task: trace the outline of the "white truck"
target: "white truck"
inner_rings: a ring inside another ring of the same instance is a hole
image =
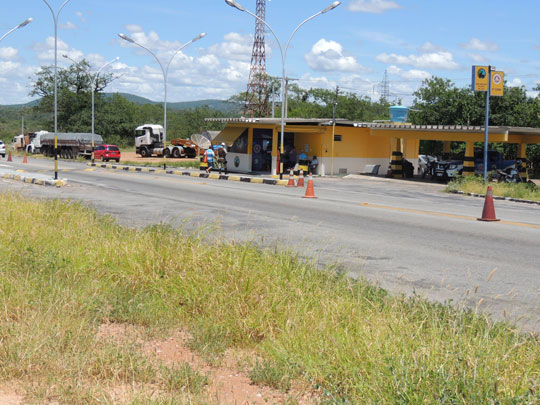
[[[41,147],[41,136],[49,133],[47,132],[49,131],[39,131],[34,133],[34,137],[33,138],[27,146],[26,144],[26,149],[27,153],[40,153]]]
[[[135,129],[135,139],[136,153],[141,155],[141,157],[150,157],[153,155],[171,157],[181,157],[185,156],[184,151],[182,147],[169,144],[164,149],[164,137],[163,128],[161,125],[151,124],[146,124],[140,126]]]

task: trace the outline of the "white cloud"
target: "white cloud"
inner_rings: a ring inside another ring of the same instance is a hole
[[[313,45],[311,52],[305,55],[306,61],[311,68],[317,71],[331,71],[350,72],[367,71],[367,69],[359,64],[354,57],[344,55],[342,45],[334,41],[328,41],[323,38]]]
[[[12,59],[18,56],[18,50],[14,48],[10,47],[5,47],[7,48],[0,48],[0,59],[4,59],[9,60],[7,59]]]
[[[245,91],[248,79],[253,41],[252,35],[243,35],[236,33],[228,33],[224,37],[222,42],[198,49],[198,56],[192,57],[179,54],[171,65],[168,78],[168,101],[189,100],[195,100],[207,98],[228,98],[233,94]],[[161,70],[154,63],[144,67],[133,67],[119,62],[116,73],[120,73],[120,78],[111,84],[111,88],[115,91],[126,92],[143,96],[156,101],[161,101],[163,97],[163,80]],[[129,36],[138,42],[143,43],[153,51],[159,49],[158,56],[165,58],[169,54],[159,37],[154,33],[145,34],[138,26],[124,27],[130,32]],[[169,43],[169,49],[175,49],[179,43]],[[196,44],[204,45],[204,39]],[[267,53],[271,50],[267,45]],[[122,41],[124,46],[129,43]]]
[[[426,42],[418,48],[418,51],[424,53],[440,52],[445,51],[445,49],[428,41],[429,42]]]
[[[410,65],[418,68],[452,70],[459,69],[459,65],[453,60],[453,55],[449,52],[436,52],[434,53],[426,53],[418,55],[411,54],[407,56],[405,55],[390,54],[382,53],[376,57],[377,60],[384,63],[390,63],[400,65]]]
[[[533,47],[532,48],[537,51],[540,51],[540,46],[538,45],[533,45]]]
[[[215,44],[206,49],[205,53],[214,55],[221,59],[249,62],[250,64],[253,44],[253,35],[243,35],[232,32],[224,36],[225,41],[217,44]],[[266,51],[270,50],[266,43]]]
[[[80,20],[84,23],[86,22],[86,18],[85,18],[83,13],[81,11],[77,11],[76,13],[77,17],[79,17]]]
[[[61,23],[60,28],[68,30],[74,30],[78,28],[77,26],[70,21],[69,20],[66,24],[62,24]]]
[[[468,56],[476,63],[485,63],[487,62],[487,58],[484,56],[479,54],[475,54],[469,53]]]
[[[519,87],[523,85],[523,83],[520,78],[515,78],[510,82],[505,83],[510,87]]]
[[[40,61],[45,63],[49,63],[53,62],[55,57],[54,50],[54,37],[51,36],[46,38],[45,43],[34,43],[32,47],[36,53],[37,57]],[[65,42],[60,39],[58,39],[57,43],[59,59],[58,59],[60,63],[62,59],[60,55],[67,54],[71,58],[77,61],[84,56],[83,52],[71,47]]]
[[[376,13],[378,14],[383,13],[389,10],[402,8],[400,5],[393,1],[385,0],[352,0],[349,4],[349,10],[356,12]]]
[[[391,75],[395,75],[408,80],[418,80],[420,81],[431,77],[433,75],[426,71],[418,70],[414,69],[410,70],[404,70],[394,65],[388,67],[387,72]]]
[[[499,50],[499,46],[497,43],[491,42],[484,42],[476,38],[472,38],[468,43],[462,44],[460,46],[465,49],[473,50],[478,51],[488,51],[492,52],[497,51]]]

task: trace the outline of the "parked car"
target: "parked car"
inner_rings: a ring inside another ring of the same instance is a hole
[[[115,160],[116,162],[120,162],[121,153],[119,149],[116,145],[98,145],[94,151],[94,159],[99,159],[103,161]]]
[[[442,180],[446,181],[457,176],[458,175],[462,175],[463,171],[463,160],[447,160],[445,161],[440,161],[436,162],[435,170],[435,174],[436,178]]]
[[[0,140],[0,155],[4,158],[5,158],[6,152],[6,147],[3,141]]]

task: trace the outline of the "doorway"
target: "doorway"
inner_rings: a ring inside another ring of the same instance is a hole
[[[272,143],[273,129],[263,129],[255,128],[253,131],[252,156],[252,172],[258,172],[267,173],[271,172],[272,160]]]

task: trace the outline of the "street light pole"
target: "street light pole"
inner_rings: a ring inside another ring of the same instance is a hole
[[[1,37],[0,36],[0,41],[1,41],[10,34],[17,29],[21,28],[27,25],[33,21],[33,18],[29,18],[27,19],[18,25],[14,27],[7,32]]]
[[[281,131],[280,160],[279,174],[281,180],[283,177],[283,161],[281,157],[284,153],[284,137],[285,101],[285,79],[286,75],[285,70],[285,65],[288,48],[292,39],[301,26],[318,16],[334,9],[340,5],[341,1],[335,1],[327,7],[303,21],[294,29],[288,40],[284,49],[283,48],[279,39],[270,25],[263,19],[246,9],[235,1],[233,0],[224,0],[228,5],[248,14],[254,17],[261,22],[265,24],[268,29],[270,30],[277,42],[282,56],[282,68],[281,91],[282,108],[281,109]]]
[[[53,17],[54,23],[55,47],[55,59],[54,72],[54,131],[55,135],[54,142],[54,150],[55,172],[55,180],[59,179],[58,178],[58,143],[57,134],[58,136],[57,127],[57,63],[58,65],[57,56],[57,49],[58,27],[58,18],[60,13],[64,7],[70,0],[65,0],[58,10],[56,14],[55,13],[50,5],[47,0],[42,0],[48,7]]]
[[[192,43],[206,36],[206,33],[203,32],[176,50],[172,55],[165,68],[159,59],[156,54],[149,49],[133,40],[133,39],[122,33],[118,34],[119,37],[128,42],[136,45],[142,48],[151,54],[157,62],[162,70],[164,86],[164,126],[163,153],[166,160],[166,153],[167,127],[167,85],[168,73],[170,65],[175,56],[183,49]],[[166,164],[164,162],[164,168],[166,168]]]
[[[95,134],[94,123],[95,110],[94,105],[94,96],[95,90],[97,86],[97,80],[102,70],[109,65],[114,62],[120,59],[118,56],[103,65],[92,78],[92,81],[90,86],[91,96],[91,121],[92,143],[91,162],[94,163]],[[70,57],[66,54],[61,55],[67,59],[71,60],[76,65],[79,63]],[[87,73],[92,76],[89,71]]]

